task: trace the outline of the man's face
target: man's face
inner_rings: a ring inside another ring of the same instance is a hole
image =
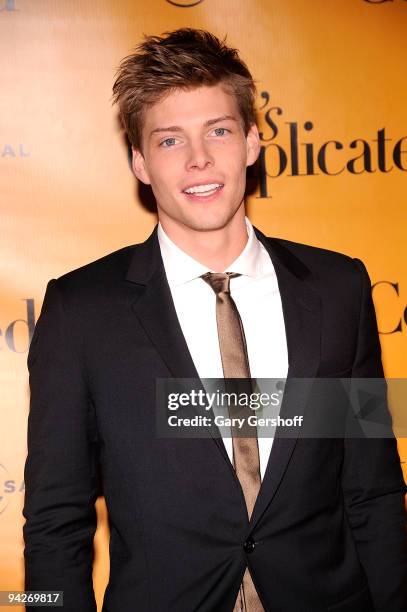
[[[259,153],[259,140],[257,128],[254,124],[246,137],[235,97],[229,94],[219,84],[211,87],[202,86],[187,91],[177,90],[145,111],[142,135],[142,153],[133,148],[133,168],[136,175],[142,182],[151,185],[157,204],[159,218],[164,228],[175,227],[200,231],[218,230],[228,225],[238,210],[244,215],[244,195],[246,179],[246,167],[254,163]]]

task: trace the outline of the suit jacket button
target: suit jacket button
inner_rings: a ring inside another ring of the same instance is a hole
[[[244,550],[246,553],[250,553],[254,550],[256,543],[251,536],[244,542],[243,546]]]

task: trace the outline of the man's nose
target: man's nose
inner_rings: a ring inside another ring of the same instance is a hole
[[[204,143],[200,142],[194,144],[190,146],[187,161],[187,169],[204,169],[214,165],[214,159],[207,148]]]

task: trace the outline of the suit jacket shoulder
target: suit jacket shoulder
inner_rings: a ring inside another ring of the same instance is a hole
[[[303,281],[321,296],[325,296],[329,303],[333,300],[341,299],[344,305],[350,301],[353,305],[360,302],[362,293],[371,287],[370,279],[365,266],[361,260],[340,252],[280,238],[266,237],[259,232],[258,236],[268,250],[274,263],[287,269],[298,278]]]
[[[352,271],[357,270],[354,257],[337,251],[279,238],[269,237],[267,239],[280,258],[285,261],[304,275],[323,273],[334,270]]]

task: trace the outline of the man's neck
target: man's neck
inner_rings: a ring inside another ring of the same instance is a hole
[[[248,234],[243,210],[243,214],[236,214],[228,225],[220,229],[201,231],[191,229],[180,224],[174,224],[165,219],[160,218],[160,222],[167,236],[183,251],[200,263],[217,272],[222,272],[237,258],[246,246],[248,239]]]

